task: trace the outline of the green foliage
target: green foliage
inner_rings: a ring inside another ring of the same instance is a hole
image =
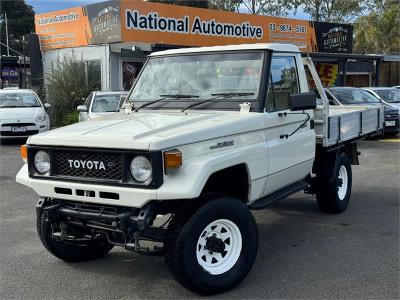
[[[366,53],[389,54],[398,54],[400,50],[400,4],[395,1],[388,1],[385,5],[381,6],[380,9],[372,11],[369,15],[358,18],[355,24],[355,34],[354,53]]]
[[[79,121],[79,112],[75,110],[75,111],[70,112],[66,114],[64,118],[63,123],[62,125],[64,126],[76,123]]]
[[[34,12],[31,6],[26,4],[24,0],[14,0],[12,1],[0,1],[0,15],[7,14],[8,25],[9,43],[9,47],[10,47],[21,53],[22,51],[22,36],[29,33],[34,32]],[[6,43],[6,37],[5,22],[2,22],[1,27],[1,32],[0,39],[2,43]],[[1,46],[1,54],[6,54],[6,47]],[[15,56],[15,53],[11,54]]]
[[[298,0],[296,6],[301,8],[307,13],[311,15],[312,20],[317,21],[345,23],[353,20],[359,16],[371,6],[373,0]]]
[[[60,56],[55,62],[51,64],[50,71],[46,76],[47,82],[47,96],[48,102],[52,105],[50,112],[53,126],[60,126],[67,123],[67,115],[68,117],[68,122],[74,119],[68,115],[76,111],[77,106],[83,103],[83,101],[94,88],[94,85],[89,85],[86,76],[84,60],[78,60],[72,56],[64,55],[66,56]]]
[[[290,10],[296,8],[296,4],[298,0],[209,0],[209,8],[229,11],[244,12],[252,14],[263,15],[282,16],[286,16]]]

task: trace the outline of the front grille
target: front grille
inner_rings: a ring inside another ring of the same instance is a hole
[[[4,131],[0,131],[0,135],[3,136],[27,136],[36,134],[40,131],[36,130],[28,130],[24,132],[20,132]]]
[[[16,127],[27,126],[36,126],[36,124],[34,123],[6,123],[2,124],[2,127],[11,127],[18,126]]]
[[[58,176],[78,178],[98,179],[112,181],[122,181],[123,178],[122,173],[122,155],[120,154],[97,152],[93,153],[57,150],[52,152],[53,166],[52,176]]]

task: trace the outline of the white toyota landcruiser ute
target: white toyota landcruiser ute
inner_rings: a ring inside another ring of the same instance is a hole
[[[170,50],[151,54],[119,113],[42,133],[31,137],[21,151],[26,163],[16,176],[18,182],[32,188],[40,197],[37,206],[37,227],[40,239],[47,250],[62,260],[73,262],[99,258],[105,255],[116,245],[146,255],[163,255],[170,271],[183,286],[202,294],[212,294],[229,290],[241,282],[251,269],[257,254],[258,232],[251,210],[265,208],[275,201],[302,190],[315,195],[320,209],[328,213],[341,213],[348,207],[352,183],[352,164],[358,164],[358,152],[354,141],[382,129],[383,107],[329,107],[325,93],[310,58],[302,58],[297,46],[280,44],[254,44]],[[306,72],[312,77],[319,92],[310,92]],[[158,217],[169,218],[162,225]]]

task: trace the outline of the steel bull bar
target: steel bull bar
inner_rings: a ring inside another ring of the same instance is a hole
[[[155,217],[154,213],[155,213],[152,203],[150,203],[140,209],[135,209],[121,213],[117,213],[100,209],[91,209],[86,205],[74,204],[68,203],[68,204],[61,202],[53,204],[47,205],[48,203],[46,198],[40,198],[36,206],[37,214],[38,216],[43,214],[47,220],[57,219],[61,216],[62,217],[78,219],[90,221],[97,221],[109,223],[114,223],[118,224],[121,231],[124,231],[130,228],[141,231],[150,226]]]

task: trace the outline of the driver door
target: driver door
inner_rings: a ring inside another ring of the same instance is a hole
[[[314,132],[310,127],[310,122],[303,124],[308,116],[301,111],[295,112],[291,112],[289,108],[289,95],[309,91],[304,82],[300,83],[299,76],[299,70],[304,72],[303,65],[297,61],[302,59],[296,54],[284,54],[274,53],[272,57],[265,112],[265,124],[267,131],[268,161],[268,180],[264,191],[264,195],[269,194],[282,188],[305,178],[309,172],[312,166],[315,149],[315,136]],[[297,128],[304,124],[300,129]],[[298,129],[294,134],[291,133]]]

